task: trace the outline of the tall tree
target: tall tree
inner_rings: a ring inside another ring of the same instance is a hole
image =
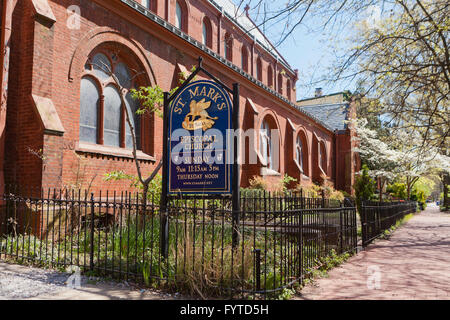
[[[323,28],[329,32],[350,34],[350,38],[341,51],[332,72],[325,75],[321,80],[341,81],[351,79],[363,83],[365,88],[364,95],[379,99],[381,107],[378,111],[387,115],[392,128],[412,128],[420,134],[420,143],[423,148],[431,148],[448,149],[450,145],[450,103],[449,99],[450,85],[450,53],[449,42],[450,20],[450,2],[445,0],[288,0],[282,3],[264,0],[251,0],[249,4],[258,26],[266,30],[273,26],[284,25],[278,44],[286,41],[295,29],[303,24],[323,33]],[[368,19],[360,20],[371,10],[376,13]]]
[[[376,131],[368,128],[366,119],[353,120],[357,135],[356,139],[359,143],[357,150],[360,154],[363,161],[369,165],[372,170],[368,171],[370,175],[384,181],[388,181],[397,178],[404,179],[407,189],[407,196],[409,199],[414,186],[420,177],[429,174],[434,174],[437,172],[446,172],[450,173],[450,157],[441,154],[431,148],[427,148],[428,151],[414,144],[418,135],[417,131],[403,130],[397,130],[389,136],[389,144],[381,140]]]

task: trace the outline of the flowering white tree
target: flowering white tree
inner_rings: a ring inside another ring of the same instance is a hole
[[[360,153],[361,158],[367,163],[370,169],[369,174],[373,177],[379,180],[381,191],[385,183],[396,178],[404,178],[406,183],[408,199],[414,186],[414,185],[421,176],[439,171],[450,172],[450,157],[439,153],[437,149],[431,147],[424,149],[417,137],[417,132],[413,131],[399,130],[394,131],[387,142],[382,141],[378,136],[377,132],[368,128],[366,119],[353,120],[357,135],[355,139],[359,145],[355,150]]]
[[[404,178],[406,183],[408,197],[409,199],[413,186],[421,176],[438,173],[439,172],[450,172],[450,157],[441,153],[441,149],[436,148],[432,145],[424,145],[420,135],[416,130],[406,129],[400,130],[396,129],[392,135],[391,144],[395,149],[400,151],[400,157],[398,160],[397,175]]]
[[[395,169],[401,156],[399,152],[393,149],[386,143],[379,139],[377,131],[367,128],[368,122],[364,117],[363,119],[353,120],[353,124],[356,130],[357,135],[354,139],[358,142],[358,146],[355,150],[369,167],[369,175],[377,180],[380,188],[380,202],[382,199],[382,191],[386,183],[392,180],[396,177]]]

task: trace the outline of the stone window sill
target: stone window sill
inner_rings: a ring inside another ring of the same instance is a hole
[[[327,177],[328,177],[327,173],[323,170],[322,166],[319,164],[319,167],[318,165],[321,175],[323,175]]]
[[[75,151],[78,152],[83,153],[98,154],[115,157],[122,158],[134,159],[132,152],[132,150],[128,149],[113,147],[101,145],[87,143],[83,142],[79,142],[77,146]],[[147,161],[156,162],[155,158],[139,150],[137,152],[137,159],[140,160]]]
[[[281,176],[281,174],[280,173],[276,171],[266,167],[262,167],[261,170],[261,176]]]
[[[310,177],[302,173],[301,176],[302,180],[310,180]]]

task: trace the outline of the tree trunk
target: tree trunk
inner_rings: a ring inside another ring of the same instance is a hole
[[[407,200],[410,200],[411,190],[411,182],[409,177],[407,177]]]
[[[379,194],[379,202],[382,202],[383,200],[383,189],[386,181],[382,178],[379,178],[379,187],[380,185]]]
[[[443,185],[443,205],[446,211],[449,209],[450,205],[448,195],[449,189],[450,175],[446,173],[443,173],[441,177],[443,178],[441,178]]]

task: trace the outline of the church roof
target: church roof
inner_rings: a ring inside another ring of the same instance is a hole
[[[299,107],[306,112],[312,115],[320,121],[326,124],[326,125],[334,130],[346,130],[347,126],[349,103],[345,102],[346,103],[328,104],[324,104],[305,106]]]

